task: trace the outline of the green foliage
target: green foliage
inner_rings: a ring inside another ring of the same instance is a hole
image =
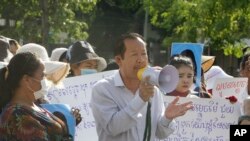
[[[240,0],[242,1],[234,0],[169,0],[154,1],[150,0],[144,0],[144,6],[150,8],[151,22],[152,24],[165,30],[166,32],[164,42],[165,46],[170,46],[172,41],[193,42],[198,42],[207,43],[206,46],[210,46],[214,50],[224,50],[225,55],[230,55],[232,54],[239,58],[242,54],[242,51],[241,51],[244,46],[242,39],[247,38],[250,36],[248,33],[250,29],[250,5],[249,0]]]
[[[26,42],[34,42],[41,43],[44,29],[43,30],[42,21],[45,13],[48,19],[46,28],[48,28],[48,36],[50,43],[57,43],[59,39],[57,38],[60,33],[67,33],[67,38],[63,43],[68,43],[77,40],[85,40],[88,36],[87,32],[88,26],[84,18],[84,14],[91,12],[94,8],[98,0],[47,0],[47,5],[43,6],[42,5],[45,0],[2,0],[0,7],[0,18],[11,19],[15,21],[14,27],[7,26],[3,27],[0,27],[0,34],[14,38],[18,39],[22,39]],[[45,12],[44,14],[42,8],[45,8]]]

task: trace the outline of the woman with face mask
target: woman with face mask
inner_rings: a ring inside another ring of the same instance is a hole
[[[90,74],[98,72],[103,71],[107,66],[106,60],[103,58],[98,56],[94,51],[92,47],[88,42],[84,41],[78,41],[69,47],[69,48],[66,55],[66,58],[70,65],[71,70],[70,71],[70,75],[69,73],[68,77],[83,75]]]
[[[0,140],[6,141],[9,140],[18,140],[22,141],[33,140],[53,140],[57,141],[66,140],[72,140],[68,133],[67,128],[65,123],[61,120],[45,109],[38,106],[34,103],[39,96],[47,90],[46,81],[44,71],[45,68],[43,63],[33,54],[28,52],[20,53],[14,56],[10,61],[8,65],[0,70],[0,136]]]

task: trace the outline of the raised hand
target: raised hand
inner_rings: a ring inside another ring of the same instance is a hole
[[[179,97],[176,97],[168,106],[165,110],[165,117],[168,119],[173,119],[180,116],[184,115],[187,111],[193,108],[192,102],[190,101],[185,103],[179,104],[176,103],[179,101]]]

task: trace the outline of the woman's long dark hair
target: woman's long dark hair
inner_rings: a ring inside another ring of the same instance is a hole
[[[1,113],[4,107],[9,103],[13,96],[15,91],[19,88],[19,86],[20,82],[24,75],[26,75],[33,76],[34,74],[38,69],[41,64],[41,61],[33,54],[29,52],[24,52],[26,53],[20,53],[15,55],[10,61],[7,67],[0,69],[0,113]]]

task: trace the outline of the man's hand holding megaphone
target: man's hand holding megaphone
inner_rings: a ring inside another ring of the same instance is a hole
[[[147,101],[149,101],[150,97],[153,97],[154,93],[154,84],[153,86],[150,82],[149,84],[150,76],[145,76],[147,77],[143,78],[140,84],[139,90],[139,94],[142,99],[146,102]]]
[[[139,70],[137,75],[140,80],[141,80],[140,88],[140,96],[145,102],[149,101],[150,97],[153,97],[154,93],[154,86],[158,86],[163,92],[168,92],[166,93],[173,91],[176,87],[178,83],[179,79],[179,75],[178,70],[174,67],[170,65],[167,65],[162,69],[158,67],[154,68],[150,67],[143,68]],[[177,97],[166,107],[165,112],[165,116],[166,118],[171,120],[175,118],[183,115],[189,110],[193,108],[192,102],[186,102],[181,104],[177,104],[178,100],[179,102],[179,97]],[[152,80],[149,79],[151,78]]]

